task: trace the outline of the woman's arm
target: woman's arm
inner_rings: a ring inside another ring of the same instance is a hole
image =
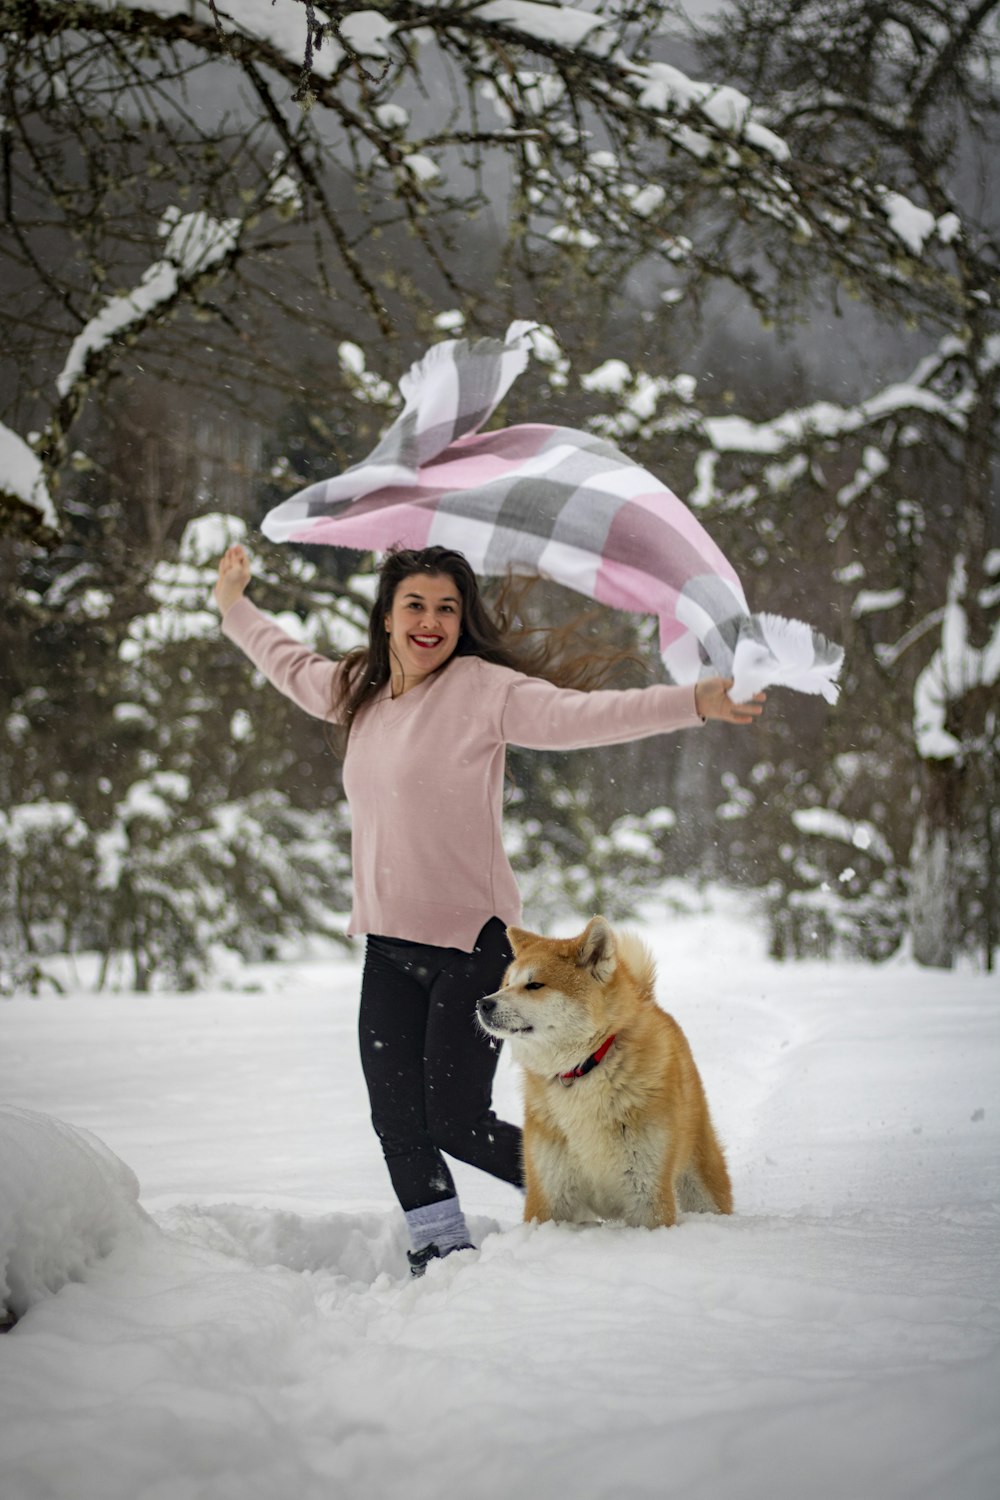
[[[572,749],[621,743],[700,724],[710,718],[744,724],[753,722],[762,711],[765,694],[758,694],[751,703],[735,705],[725,696],[732,680],[713,678],[685,687],[655,685],[639,689],[584,692],[556,687],[541,678],[517,675],[509,685],[502,717],[502,736],[507,743],[534,749]]]
[[[248,556],[241,546],[228,548],[220,563],[219,578],[215,586],[215,597],[222,614],[222,629],[276,688],[311,715],[321,719],[331,720],[342,665],[304,646],[286,633],[277,623],[259,611],[244,595],[251,576]]]

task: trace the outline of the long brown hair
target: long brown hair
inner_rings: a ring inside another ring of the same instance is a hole
[[[332,715],[342,728],[342,754],[356,716],[382,689],[391,677],[389,638],[385,627],[398,587],[412,576],[447,576],[454,582],[461,599],[461,631],[454,654],[438,671],[444,671],[453,658],[472,655],[549,681],[558,686],[591,690],[607,683],[622,663],[640,661],[635,653],[618,648],[595,648],[581,639],[586,625],[596,617],[593,611],[581,613],[564,625],[548,627],[524,623],[520,615],[537,579],[507,577],[487,606],[475,573],[462,553],[439,545],[415,550],[396,546],[389,550],[378,570],[378,590],[368,618],[368,645],[355,648],[344,657],[345,672],[339,675]]]

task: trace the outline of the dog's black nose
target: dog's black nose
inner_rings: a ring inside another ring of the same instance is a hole
[[[478,1002],[478,1010],[481,1016],[490,1016],[497,1007],[497,1000],[491,997],[483,997]]]

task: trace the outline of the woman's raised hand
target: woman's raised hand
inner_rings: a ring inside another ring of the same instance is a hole
[[[219,576],[214,588],[215,599],[222,615],[242,596],[251,579],[251,572],[248,554],[241,545],[235,544],[227,549],[219,563]]]
[[[705,678],[695,685],[695,709],[703,719],[716,719],[738,724],[751,724],[761,715],[766,698],[765,692],[758,692],[750,701],[740,704],[734,703],[728,696],[728,691],[733,685],[734,678]]]

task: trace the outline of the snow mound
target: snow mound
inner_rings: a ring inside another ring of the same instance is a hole
[[[107,1255],[121,1235],[148,1221],[138,1205],[139,1184],[132,1170],[91,1133],[27,1108],[0,1105],[0,1316],[19,1318],[36,1302],[59,1291],[67,1282],[83,1280],[90,1265]]]
[[[343,1291],[370,1287],[383,1275],[395,1281],[408,1275],[405,1252],[408,1245],[403,1218],[397,1210],[376,1210],[304,1215],[292,1211],[234,1203],[180,1204],[155,1214],[155,1223],[174,1241],[186,1241],[260,1269],[277,1268],[335,1278]],[[496,1218],[470,1214],[467,1221],[476,1244],[501,1228]]]

